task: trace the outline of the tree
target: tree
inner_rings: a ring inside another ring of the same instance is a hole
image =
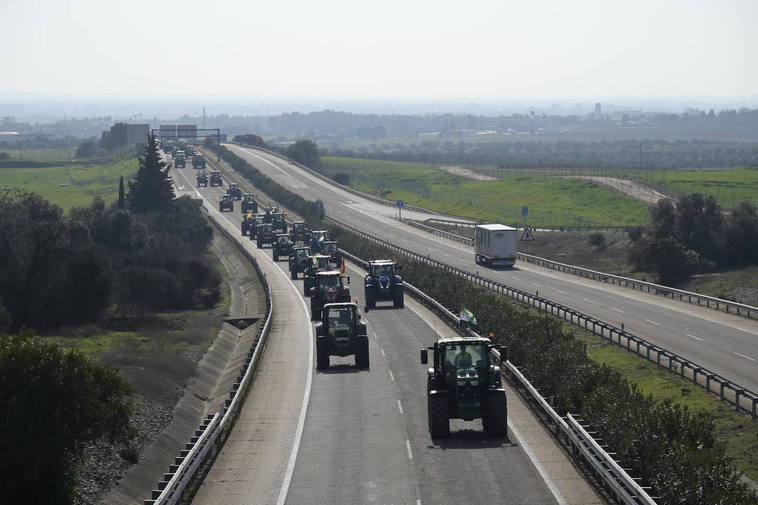
[[[720,246],[723,253],[723,262],[730,266],[741,266],[753,264],[758,264],[758,209],[751,203],[744,201],[737,205],[726,218],[720,242]]]
[[[286,153],[292,159],[301,164],[313,169],[318,169],[320,166],[320,154],[317,146],[312,140],[299,140],[287,148]]]
[[[4,503],[65,504],[72,502],[75,473],[86,443],[105,437],[111,440],[123,439],[127,436],[130,410],[128,386],[115,370],[94,365],[78,351],[64,351],[57,346],[30,335],[0,337],[0,451],[0,494]]]
[[[97,152],[98,148],[97,142],[93,139],[86,140],[77,147],[75,154],[75,158],[86,158],[94,156]]]
[[[129,192],[127,196],[129,208],[136,212],[141,213],[158,210],[163,210],[169,207],[175,196],[171,182],[168,178],[168,166],[160,157],[156,136],[148,134],[148,141],[143,158],[139,159],[139,169],[134,179],[129,182]]]
[[[604,233],[593,233],[589,235],[588,242],[589,244],[599,250],[606,249],[606,241]]]
[[[124,209],[126,204],[125,196],[124,179],[121,175],[119,182],[118,199],[117,208]]]

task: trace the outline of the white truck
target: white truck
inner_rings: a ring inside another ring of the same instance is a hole
[[[474,239],[475,259],[475,263],[487,266],[498,266],[511,267],[515,264],[516,256],[516,237],[517,229],[500,224],[484,224],[476,226]]]

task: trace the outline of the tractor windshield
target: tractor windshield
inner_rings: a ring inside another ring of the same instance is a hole
[[[379,265],[375,267],[374,273],[375,277],[393,277],[392,267],[388,265]]]
[[[325,257],[319,257],[317,260],[317,267],[320,269],[328,269],[329,267],[329,259],[331,258]]]
[[[301,260],[307,258],[307,257],[310,253],[310,250],[308,249],[298,249],[297,252],[297,258]]]
[[[353,311],[348,307],[341,308],[329,308],[328,321],[329,329],[333,331],[341,327],[343,328],[348,327],[353,323]]]
[[[289,241],[288,237],[279,237],[278,240],[278,244],[281,246],[285,246],[287,245]]]
[[[461,344],[445,346],[444,357],[444,365],[446,369],[451,370],[462,368],[485,368],[487,365],[487,355],[488,349],[485,344],[478,343],[468,345],[464,343]]]
[[[330,277],[320,277],[319,279],[319,283],[321,287],[338,287],[340,283],[339,284],[339,280],[340,280],[338,276],[332,276]]]

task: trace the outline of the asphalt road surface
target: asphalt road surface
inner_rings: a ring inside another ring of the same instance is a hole
[[[519,262],[514,269],[498,270],[475,265],[472,247],[430,234],[397,221],[397,209],[376,203],[336,187],[273,154],[254,149],[225,144],[231,150],[276,181],[308,199],[322,199],[328,215],[403,247],[529,292],[535,293],[616,326],[623,324],[626,330],[672,352],[676,353],[753,391],[758,391],[758,321],[752,320],[681,302],[585,279]],[[403,210],[403,218],[424,219],[431,216],[423,213]]]
[[[454,436],[444,442],[433,442],[428,435],[426,416],[426,371],[419,361],[418,349],[431,345],[437,333],[429,323],[412,310],[380,308],[364,315],[369,328],[371,368],[357,371],[352,358],[333,357],[330,370],[317,373],[313,357],[313,335],[301,294],[302,280],[289,282],[285,261],[276,273],[268,248],[257,250],[248,238],[241,238],[247,248],[252,247],[266,269],[275,299],[274,325],[261,366],[233,432],[199,490],[193,503],[210,504],[244,503],[339,504],[371,503],[392,504],[500,503],[517,505],[600,502],[570,463],[546,473],[544,466],[534,461],[533,452],[562,453],[547,434],[540,439],[540,450],[527,452],[526,445],[509,430],[509,438],[489,438],[482,435],[480,422],[453,422]],[[194,188],[194,171],[190,168],[173,170],[171,174],[180,190],[207,199],[213,217],[239,233],[239,201],[233,213],[217,213],[217,201],[225,188]],[[521,417],[521,432],[544,430],[533,417]],[[360,273],[352,272],[354,296],[362,296]],[[565,482],[563,495],[554,483]],[[511,394],[508,405],[519,403]]]

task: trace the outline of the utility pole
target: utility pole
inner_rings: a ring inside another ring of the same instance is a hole
[[[206,129],[206,110],[204,106],[203,109],[203,129]]]

